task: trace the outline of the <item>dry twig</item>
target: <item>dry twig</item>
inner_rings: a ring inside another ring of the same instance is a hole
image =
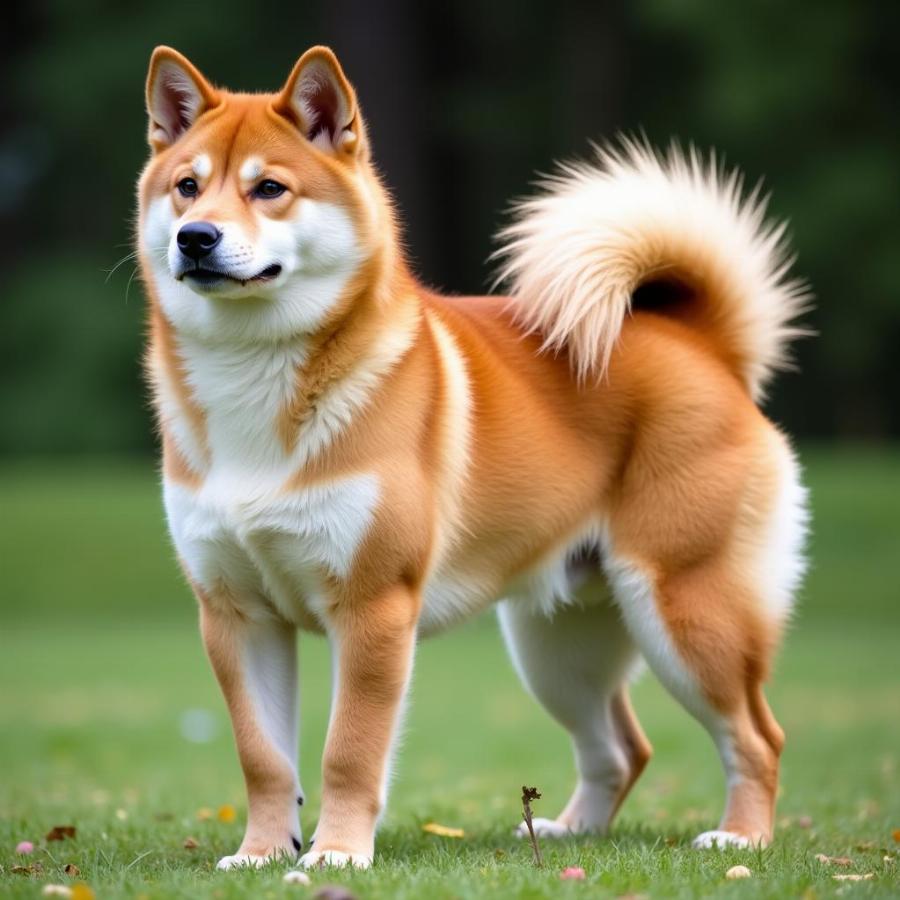
[[[523,786],[522,791],[523,817],[529,832],[535,859],[535,865],[543,868],[543,862],[535,832],[533,827],[532,818],[531,802],[541,798],[541,793],[534,787],[530,788]]]

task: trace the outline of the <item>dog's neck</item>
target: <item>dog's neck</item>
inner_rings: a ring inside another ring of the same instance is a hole
[[[299,334],[276,341],[241,342],[214,342],[179,333],[153,303],[150,372],[155,385],[159,419],[171,445],[178,444],[190,467],[202,475],[214,470],[271,473],[275,479],[315,461],[372,399],[384,377],[412,346],[421,316],[418,287],[392,245],[363,263],[351,278],[324,325],[313,334]]]

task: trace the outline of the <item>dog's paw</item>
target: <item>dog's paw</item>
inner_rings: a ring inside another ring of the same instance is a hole
[[[341,868],[350,866],[361,869],[366,869],[370,867],[373,861],[371,856],[360,854],[349,854],[341,851],[331,850],[313,850],[303,855],[300,859],[300,866],[306,869],[333,867]]]
[[[722,850],[729,847],[744,849],[751,847],[750,839],[742,835],[731,832],[719,830],[712,830],[701,834],[693,840],[692,845],[695,849],[717,849]]]
[[[565,824],[552,819],[542,818],[533,818],[532,823],[536,837],[547,838],[561,838],[570,837],[575,833]],[[524,821],[516,828],[516,834],[519,838],[526,839],[530,839],[529,829]]]
[[[224,857],[218,861],[216,869],[225,871],[237,868],[257,868],[268,864],[277,858],[273,855],[259,855],[240,853]]]

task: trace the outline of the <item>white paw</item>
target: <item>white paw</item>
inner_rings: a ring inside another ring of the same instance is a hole
[[[702,833],[693,840],[692,845],[695,849],[723,849],[730,847],[745,849],[751,847],[751,842],[748,838],[738,834],[726,831],[718,830],[713,830]]]
[[[572,836],[574,833],[568,826],[555,820],[544,818],[533,818],[532,823],[536,837],[549,838],[563,838]],[[530,839],[529,829],[524,821],[516,829],[517,836],[523,839]]]
[[[251,868],[256,868],[266,865],[274,860],[275,856],[264,856],[249,854],[237,854],[226,856],[219,860],[216,867],[219,870],[227,870],[244,867]]]
[[[350,854],[335,850],[317,851],[313,850],[300,857],[299,865],[306,869],[333,867],[340,868],[350,866],[361,869],[366,869],[370,867],[373,861],[371,856],[360,854]]]

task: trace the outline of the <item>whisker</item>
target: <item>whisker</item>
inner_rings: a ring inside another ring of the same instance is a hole
[[[130,287],[138,271],[137,267],[134,267],[128,281],[126,285],[125,300],[125,304],[127,307],[129,298]]]
[[[114,273],[123,265],[127,262],[136,258],[140,250],[134,250],[127,254],[114,264],[110,269],[100,271],[106,271],[107,275],[104,283],[108,283]],[[151,247],[147,248],[150,253],[159,254],[161,260],[168,251],[168,246],[161,246],[157,247]]]
[[[123,257],[117,262],[115,263],[111,269],[107,270],[107,276],[104,283],[108,283],[113,274],[125,263],[130,260],[135,258],[137,254],[137,250],[132,252]]]

